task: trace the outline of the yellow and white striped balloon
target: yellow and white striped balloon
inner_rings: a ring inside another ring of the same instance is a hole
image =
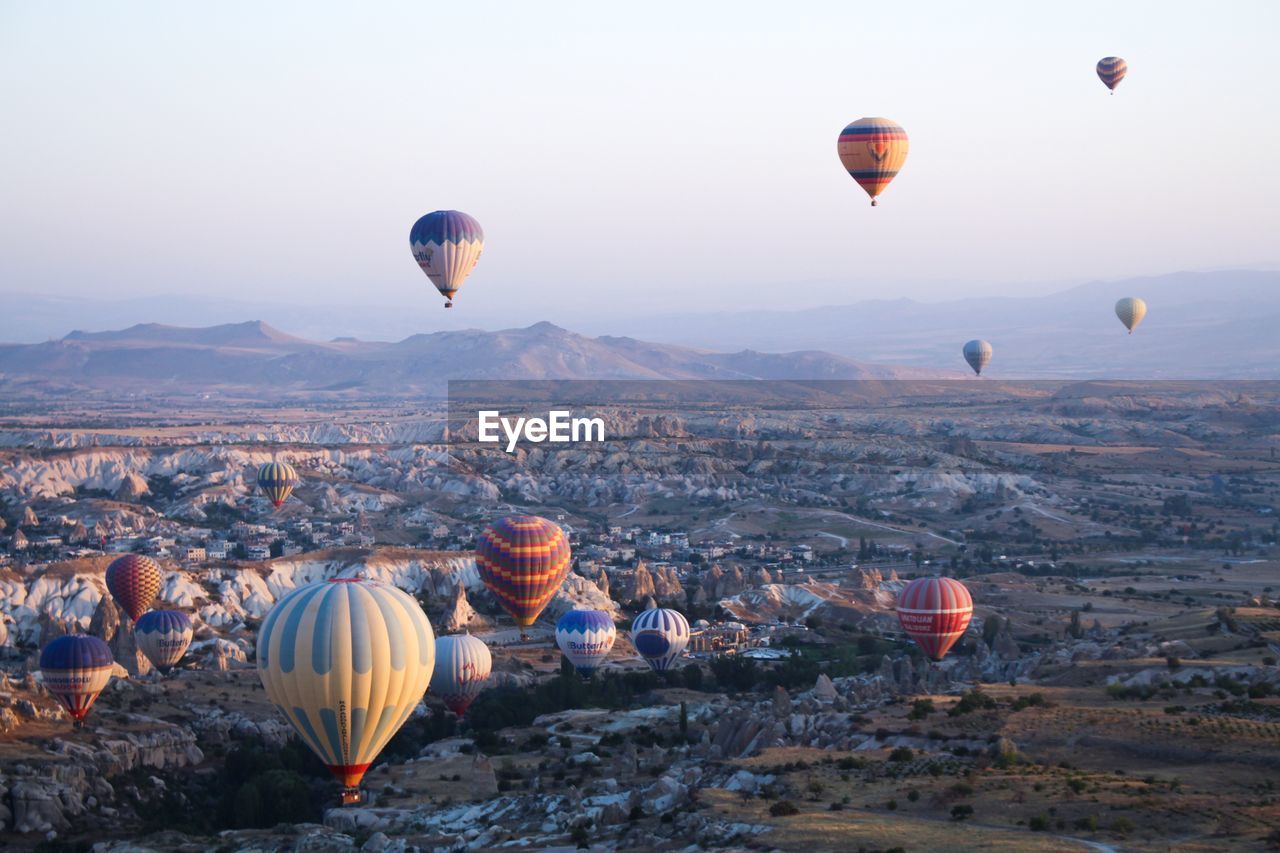
[[[1115,307],[1115,313],[1131,334],[1142,321],[1147,311],[1146,302],[1140,298],[1134,297],[1127,297],[1119,300]]]
[[[428,619],[414,598],[393,586],[361,578],[337,578],[298,588],[281,599],[267,615],[258,636],[258,671],[269,696],[306,743],[344,785],[344,802],[358,802],[357,785],[374,759],[414,711],[429,686],[435,662],[435,639]]]

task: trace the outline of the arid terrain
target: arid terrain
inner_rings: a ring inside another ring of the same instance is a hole
[[[630,396],[597,406],[609,438],[599,445],[482,447],[455,424],[458,404],[300,392],[277,404],[149,386],[144,397],[28,393],[0,409],[0,615],[8,638],[0,648],[0,844],[48,850],[370,850],[494,848],[920,850],[1245,850],[1280,843],[1280,557],[1280,383],[1007,383],[930,381],[700,387],[707,399]],[[278,598],[299,584],[336,575],[377,577],[412,592],[440,634],[467,629],[494,649],[492,684],[461,723],[431,694],[366,776],[364,806],[336,808],[336,785],[269,703],[253,667],[257,627]],[[484,523],[515,511],[544,515],[571,531],[575,568],[525,643],[481,583],[470,549]],[[167,571],[159,600],[193,615],[197,636],[182,666],[165,678],[151,670],[103,585],[105,566],[123,551],[151,553]],[[119,667],[82,730],[76,730],[36,676],[35,654],[46,641],[75,629],[107,638]],[[893,602],[908,578],[947,573],[968,585],[976,608],[968,634],[941,664],[930,664],[898,628]],[[621,630],[609,662],[589,683],[563,672],[550,625],[574,605],[613,612]],[[668,674],[650,673],[621,629],[652,601],[684,611],[703,640]],[[275,459],[293,463],[303,482],[279,512],[253,491],[256,466]]]

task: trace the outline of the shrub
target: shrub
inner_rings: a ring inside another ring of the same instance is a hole
[[[1043,815],[1036,815],[1031,818],[1028,825],[1030,830],[1034,832],[1041,832],[1048,831],[1051,825],[1050,818]]]
[[[911,761],[914,757],[914,753],[911,748],[903,746],[894,749],[888,756],[888,761],[896,763],[903,763]]]
[[[799,813],[799,809],[793,802],[786,800],[780,800],[771,805],[769,811],[772,817],[782,817],[793,816]]]
[[[965,804],[955,805],[951,810],[951,816],[954,821],[962,821],[970,817],[974,814],[974,810],[973,806]]]

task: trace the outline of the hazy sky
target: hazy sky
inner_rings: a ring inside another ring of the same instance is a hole
[[[473,325],[673,310],[841,303],[876,297],[1017,293],[1020,285],[1278,262],[1280,2],[983,3],[747,2],[552,3],[4,3],[0,17],[0,290],[108,297],[187,293],[272,301],[367,302],[398,306],[439,323],[439,299],[410,257],[406,235],[414,219],[433,208],[459,208],[483,222],[488,246],[449,320]],[[911,134],[911,157],[876,209],[838,163],[835,138],[846,122],[866,115],[891,117]],[[1095,60],[1110,53],[1127,58],[1130,74],[1112,98],[1094,74]]]

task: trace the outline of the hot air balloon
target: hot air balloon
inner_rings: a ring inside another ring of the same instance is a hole
[[[47,644],[41,652],[40,665],[42,680],[47,689],[61,701],[74,721],[75,728],[79,728],[95,700],[109,682],[114,665],[112,653],[106,643],[97,637],[77,634],[60,637]]]
[[[899,595],[897,609],[900,624],[931,660],[941,661],[950,649],[966,631],[972,616],[972,599],[966,587],[957,580],[943,577],[913,579]]]
[[[845,169],[872,199],[871,206],[877,206],[877,197],[899,172],[908,154],[908,138],[904,129],[895,122],[884,118],[861,118],[845,127],[838,138],[838,155]]]
[[[127,554],[113,561],[108,567],[105,578],[107,587],[116,602],[135,623],[151,606],[160,590],[162,575],[160,567],[151,558],[136,554]]]
[[[192,623],[184,612],[169,610],[153,610],[143,615],[135,625],[136,643],[153,665],[163,673],[168,673],[171,668],[180,661],[191,642],[193,635]]]
[[[430,685],[431,693],[438,695],[452,712],[461,717],[487,684],[492,670],[492,656],[486,644],[477,638],[465,634],[443,636],[436,639],[436,662]]]
[[[966,361],[974,371],[978,376],[991,360],[993,352],[991,344],[984,340],[975,339],[967,342],[963,348],[963,354]]]
[[[294,468],[287,463],[273,462],[262,465],[258,470],[257,479],[258,486],[277,509],[283,505],[290,495],[298,482],[298,477]]]
[[[1127,73],[1127,63],[1121,57],[1109,56],[1099,60],[1096,67],[1097,75],[1113,95],[1115,90]]]
[[[257,639],[257,668],[268,695],[304,741],[343,784],[342,804],[359,803],[358,784],[374,759],[414,711],[430,684],[435,658],[434,636],[428,619],[414,598],[393,586],[361,578],[336,578],[300,587],[281,598],[265,618]]]
[[[415,222],[410,234],[411,250],[416,261],[432,283],[446,299],[445,308],[453,307],[453,298],[477,263],[484,246],[484,233],[478,221],[464,212],[453,210],[442,210],[426,214]]]
[[[522,637],[527,638],[524,630],[534,622],[558,589],[570,570],[571,554],[567,537],[557,524],[536,516],[509,516],[501,519],[487,527],[478,538],[476,548],[476,563],[481,579],[522,630]]]
[[[612,616],[602,610],[570,610],[562,616],[556,625],[556,641],[563,654],[583,677],[589,677],[608,657],[616,638],[616,627]]]
[[[1134,297],[1127,297],[1118,300],[1115,306],[1115,313],[1131,334],[1142,321],[1147,311],[1146,302],[1140,298]]]
[[[662,608],[653,608],[643,612],[632,622],[631,639],[637,651],[655,671],[666,671],[681,656],[690,639],[690,627],[686,618],[678,611]]]

